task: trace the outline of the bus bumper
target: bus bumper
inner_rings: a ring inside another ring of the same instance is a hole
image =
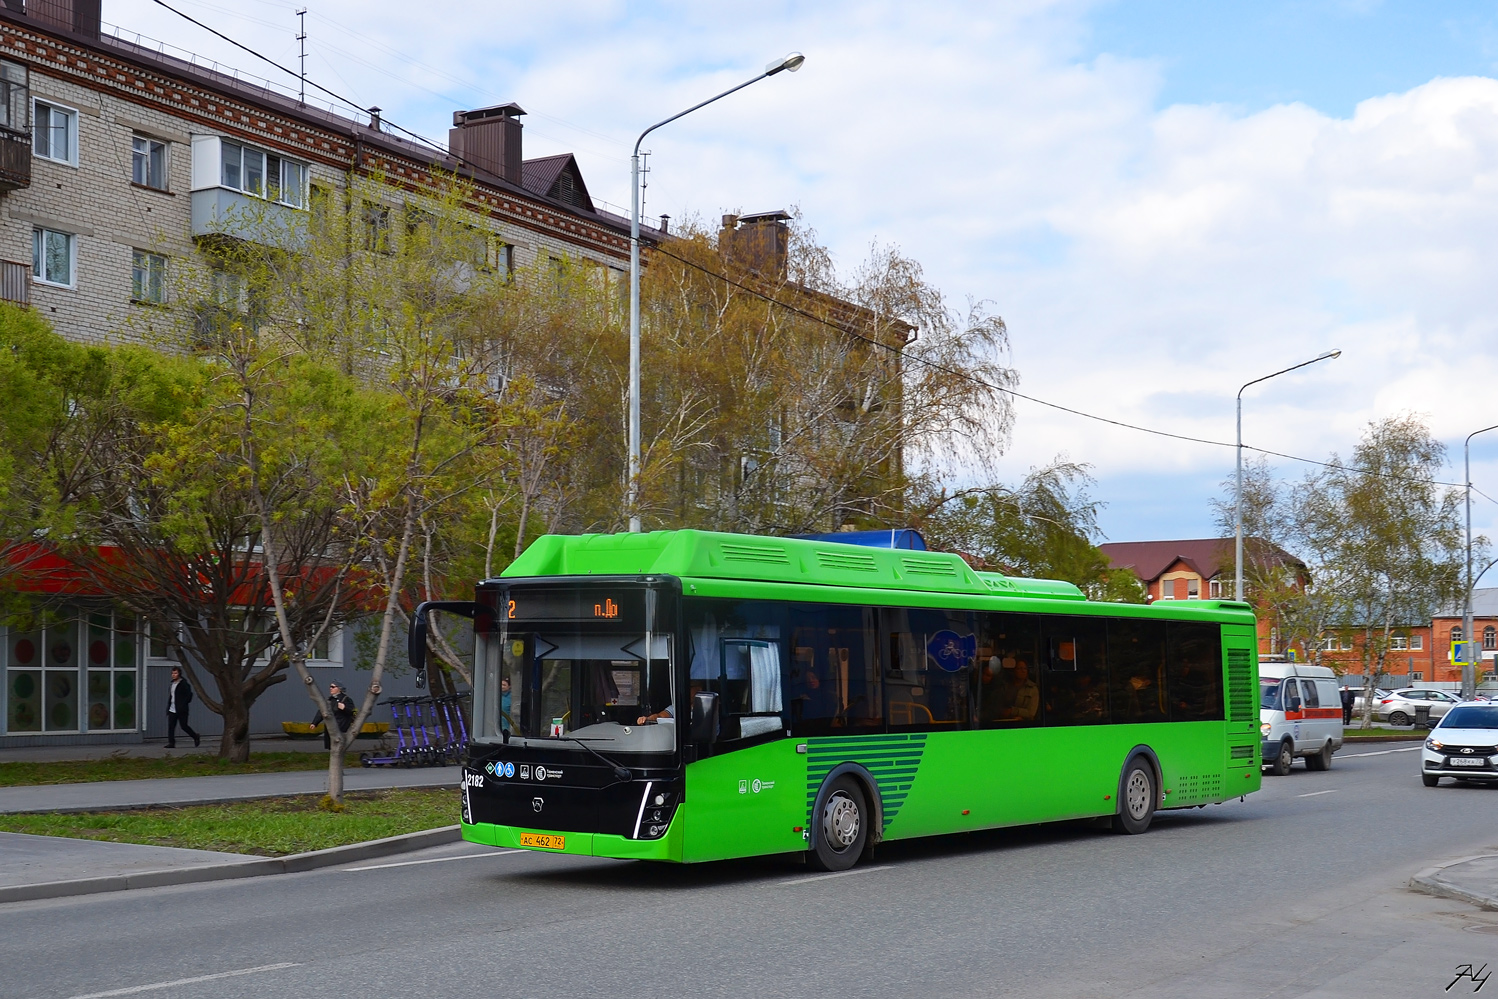
[[[581,832],[560,832],[539,828],[533,829],[487,823],[461,824],[462,839],[473,843],[506,849],[525,849],[540,853],[554,853],[620,859],[633,859],[681,862],[683,856],[682,845],[683,813],[686,807],[684,803],[676,808],[667,832],[656,840],[633,839],[613,834]],[[523,845],[520,836],[527,833],[543,834],[563,837],[562,849],[552,849]]]

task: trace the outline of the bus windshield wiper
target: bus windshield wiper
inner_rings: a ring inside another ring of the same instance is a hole
[[[609,759],[589,745],[587,740],[582,739],[572,736],[561,735],[554,738],[575,742],[610,767],[618,780],[628,783],[632,780],[632,774],[628,769]]]

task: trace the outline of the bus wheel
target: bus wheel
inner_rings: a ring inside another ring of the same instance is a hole
[[[1328,741],[1319,752],[1306,757],[1307,768],[1314,771],[1325,771],[1330,769],[1332,762],[1332,747]]]
[[[867,839],[868,811],[862,790],[852,777],[842,776],[835,779],[827,790],[820,815],[816,817],[812,847],[807,860],[818,869],[834,872],[851,869],[863,853]]]
[[[1158,799],[1153,769],[1143,757],[1135,757],[1127,764],[1122,782],[1118,813],[1113,817],[1113,827],[1116,832],[1128,834],[1139,834],[1145,832],[1151,823]]]
[[[1278,754],[1271,766],[1271,773],[1276,776],[1289,775],[1293,761],[1293,751],[1291,743],[1287,740],[1281,743]]]

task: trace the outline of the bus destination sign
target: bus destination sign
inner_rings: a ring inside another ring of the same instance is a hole
[[[502,615],[506,620],[514,622],[543,621],[642,621],[644,610],[644,590],[606,590],[583,588],[574,590],[535,590],[511,589],[503,598]]]

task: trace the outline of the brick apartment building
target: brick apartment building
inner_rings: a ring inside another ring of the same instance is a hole
[[[0,0],[0,298],[35,308],[65,337],[90,342],[126,339],[172,292],[172,270],[197,255],[197,239],[219,233],[221,220],[241,209],[270,223],[307,210],[316,189],[338,192],[353,176],[379,174],[389,183],[391,207],[442,170],[471,182],[473,225],[486,239],[488,266],[512,271],[564,260],[597,267],[607,281],[622,280],[627,271],[629,220],[595,205],[576,158],[571,153],[525,160],[519,104],[455,111],[446,151],[398,135],[377,114],[325,109],[278,89],[102,24],[99,0]],[[0,626],[0,746],[58,742],[135,742],[165,733],[161,694],[170,664],[161,645],[103,600],[80,596],[58,625],[23,634]],[[787,214],[725,217],[719,245],[727,260],[784,282]],[[277,731],[279,721],[306,717],[306,695],[285,683],[275,685],[256,703],[251,732]],[[354,668],[352,636],[336,633],[311,662],[321,681],[339,680],[359,694],[364,682]],[[870,315],[846,303],[834,303],[834,324],[868,327]],[[220,719],[206,711],[194,713],[205,734],[215,734]],[[665,219],[643,232],[648,247],[665,238]],[[394,678],[386,684],[389,694],[407,693]],[[883,334],[903,345],[903,330]],[[825,299],[806,288],[791,293]]]

